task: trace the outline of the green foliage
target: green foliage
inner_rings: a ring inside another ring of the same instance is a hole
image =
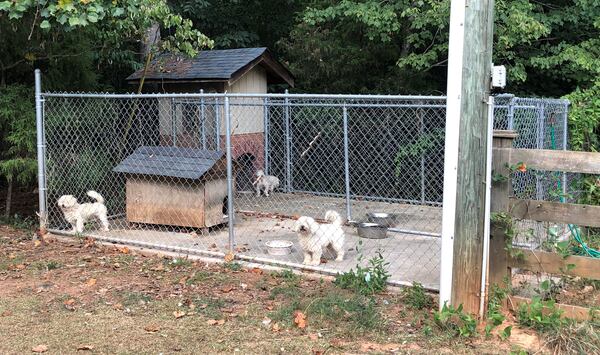
[[[334,293],[330,293],[325,296],[315,299],[306,307],[306,313],[310,319],[319,322],[344,322],[352,325],[355,330],[366,330],[375,329],[382,326],[383,322],[380,311],[376,307],[375,300],[371,297],[367,297],[360,295],[353,295],[349,297],[342,294]]]
[[[368,260],[368,264],[366,267],[360,266],[363,257],[360,248],[361,242],[357,247],[357,251],[359,255],[359,259],[356,268],[355,272],[352,268],[350,271],[338,274],[334,282],[335,285],[345,289],[350,289],[362,295],[372,295],[384,291],[387,285],[387,281],[390,276],[386,268],[389,263],[385,261],[380,251],[377,255]]]
[[[491,288],[489,293],[488,302],[487,319],[487,323],[485,329],[486,336],[490,336],[492,330],[503,323],[502,322],[506,319],[502,312],[502,304],[508,293],[508,291],[506,288],[502,288],[495,284]],[[503,333],[501,333],[501,337],[507,334],[504,332],[508,332],[508,337],[512,328],[508,327],[503,330]]]
[[[0,13],[5,13],[11,21],[18,21],[34,12],[34,26],[43,31],[72,31],[84,28],[92,30],[88,33],[100,39],[109,41],[113,45],[118,45],[120,41],[134,38],[141,39],[144,31],[149,28],[153,23],[157,23],[164,28],[173,28],[172,33],[161,41],[161,50],[181,51],[189,55],[195,55],[200,48],[212,45],[211,41],[199,31],[193,29],[192,22],[172,12],[165,0],[132,0],[114,1],[106,0],[98,1],[84,0],[80,1],[64,0],[53,1],[45,0],[34,2],[27,0],[16,0],[14,1],[0,1]]]
[[[521,325],[526,326],[541,332],[546,332],[559,329],[562,325],[566,323],[565,319],[561,318],[562,311],[557,307],[554,300],[542,301],[541,297],[533,297],[530,303],[520,303],[517,315],[518,320]]]
[[[477,334],[476,330],[477,322],[475,318],[463,312],[463,308],[462,304],[455,308],[450,305],[444,304],[444,305],[441,311],[434,313],[434,321],[442,330],[452,332],[455,336],[470,337]]]
[[[18,85],[11,85],[4,88],[0,87],[0,147],[6,147],[0,157],[0,174],[10,181],[16,181],[22,184],[26,184],[33,181],[37,173],[36,150],[35,144],[36,136],[35,115],[33,101],[33,94],[32,90],[24,86]]]
[[[518,231],[516,230],[512,216],[508,213],[502,212],[491,212],[491,220],[493,228],[499,228],[502,230],[505,237],[505,248],[512,257],[519,258],[523,258],[523,253],[513,246],[513,242],[518,236]]]
[[[434,129],[432,132],[420,135],[415,142],[401,147],[399,148],[395,158],[396,168],[396,176],[402,176],[401,166],[405,160],[412,160],[421,156],[434,149],[441,147],[444,143],[445,133],[445,129]]]
[[[402,298],[405,303],[411,308],[419,310],[432,307],[434,304],[432,295],[427,294],[421,283],[413,282],[413,285],[404,289],[402,294]]]
[[[564,97],[571,102],[569,113],[568,121],[569,125],[569,141],[571,150],[582,151],[598,151],[600,142],[597,135],[600,133],[600,86],[596,86],[586,90],[579,89]]]

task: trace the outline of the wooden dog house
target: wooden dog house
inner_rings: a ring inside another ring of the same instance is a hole
[[[126,174],[126,217],[128,222],[200,228],[205,228],[227,222],[225,210],[227,194],[227,173],[225,155],[219,151],[173,147],[143,146],[138,148],[115,167],[112,171]]]

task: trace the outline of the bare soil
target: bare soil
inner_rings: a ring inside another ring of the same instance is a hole
[[[89,352],[101,354],[124,353],[146,354],[249,353],[253,354],[278,353],[306,354],[345,353],[393,353],[506,354],[518,346],[495,337],[456,338],[435,326],[432,319],[433,309],[413,310],[403,303],[400,293],[388,292],[376,296],[372,310],[365,313],[361,303],[356,308],[346,307],[356,300],[356,295],[346,290],[341,290],[326,280],[302,278],[289,272],[274,272],[233,263],[219,264],[181,258],[163,257],[120,246],[105,246],[88,239],[34,241],[32,232],[0,225],[0,354],[22,354],[34,351],[57,354]]]

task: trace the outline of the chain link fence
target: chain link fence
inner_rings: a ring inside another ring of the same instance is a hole
[[[512,145],[516,148],[531,149],[568,150],[568,113],[569,101],[561,99],[533,98],[521,98],[510,95],[500,95],[495,98],[495,112],[494,128],[513,130],[519,134]],[[537,171],[528,169],[524,172],[516,171],[513,176],[512,181],[513,193],[516,198],[523,199],[564,202],[574,200],[576,193],[574,185],[578,175],[557,172]],[[569,230],[567,226],[545,222],[521,221],[519,225],[519,234],[515,241],[517,245],[533,248],[543,247],[547,243],[553,244],[557,241],[568,237]]]
[[[333,274],[349,270],[379,255],[386,260],[393,284],[405,284],[416,281],[431,289],[439,288],[445,115],[445,97],[413,96],[296,95],[292,94],[153,94],[135,95],[42,93],[45,147],[43,179],[49,229],[55,232],[89,235],[102,240],[192,254],[222,257],[232,251],[238,259]],[[518,139],[525,144],[534,138],[544,147],[551,134],[559,138],[558,144],[564,146],[566,112],[547,108],[554,102],[547,101],[543,116],[528,106],[536,106],[535,102],[508,97],[497,100],[496,128],[528,127],[529,122],[541,123],[545,130],[524,134]],[[550,190],[533,176],[517,176],[514,183],[528,185],[535,181],[548,194]],[[102,218],[105,213],[109,223],[108,232],[93,220]],[[97,191],[101,196],[85,196],[88,191]],[[372,221],[379,225],[361,225]]]

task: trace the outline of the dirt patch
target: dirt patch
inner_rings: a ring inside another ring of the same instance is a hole
[[[35,349],[47,349],[46,353],[71,353],[79,351],[90,351],[100,353],[309,353],[317,354],[330,353],[506,353],[512,346],[495,338],[468,339],[452,337],[435,327],[432,318],[433,309],[412,310],[403,303],[400,294],[384,293],[371,300],[334,286],[330,281],[302,278],[289,271],[274,272],[235,264],[209,264],[180,257],[163,257],[143,254],[124,246],[102,246],[89,239],[74,239],[67,243],[50,240],[46,243],[34,242],[31,233],[0,225],[0,354],[27,353]]]

